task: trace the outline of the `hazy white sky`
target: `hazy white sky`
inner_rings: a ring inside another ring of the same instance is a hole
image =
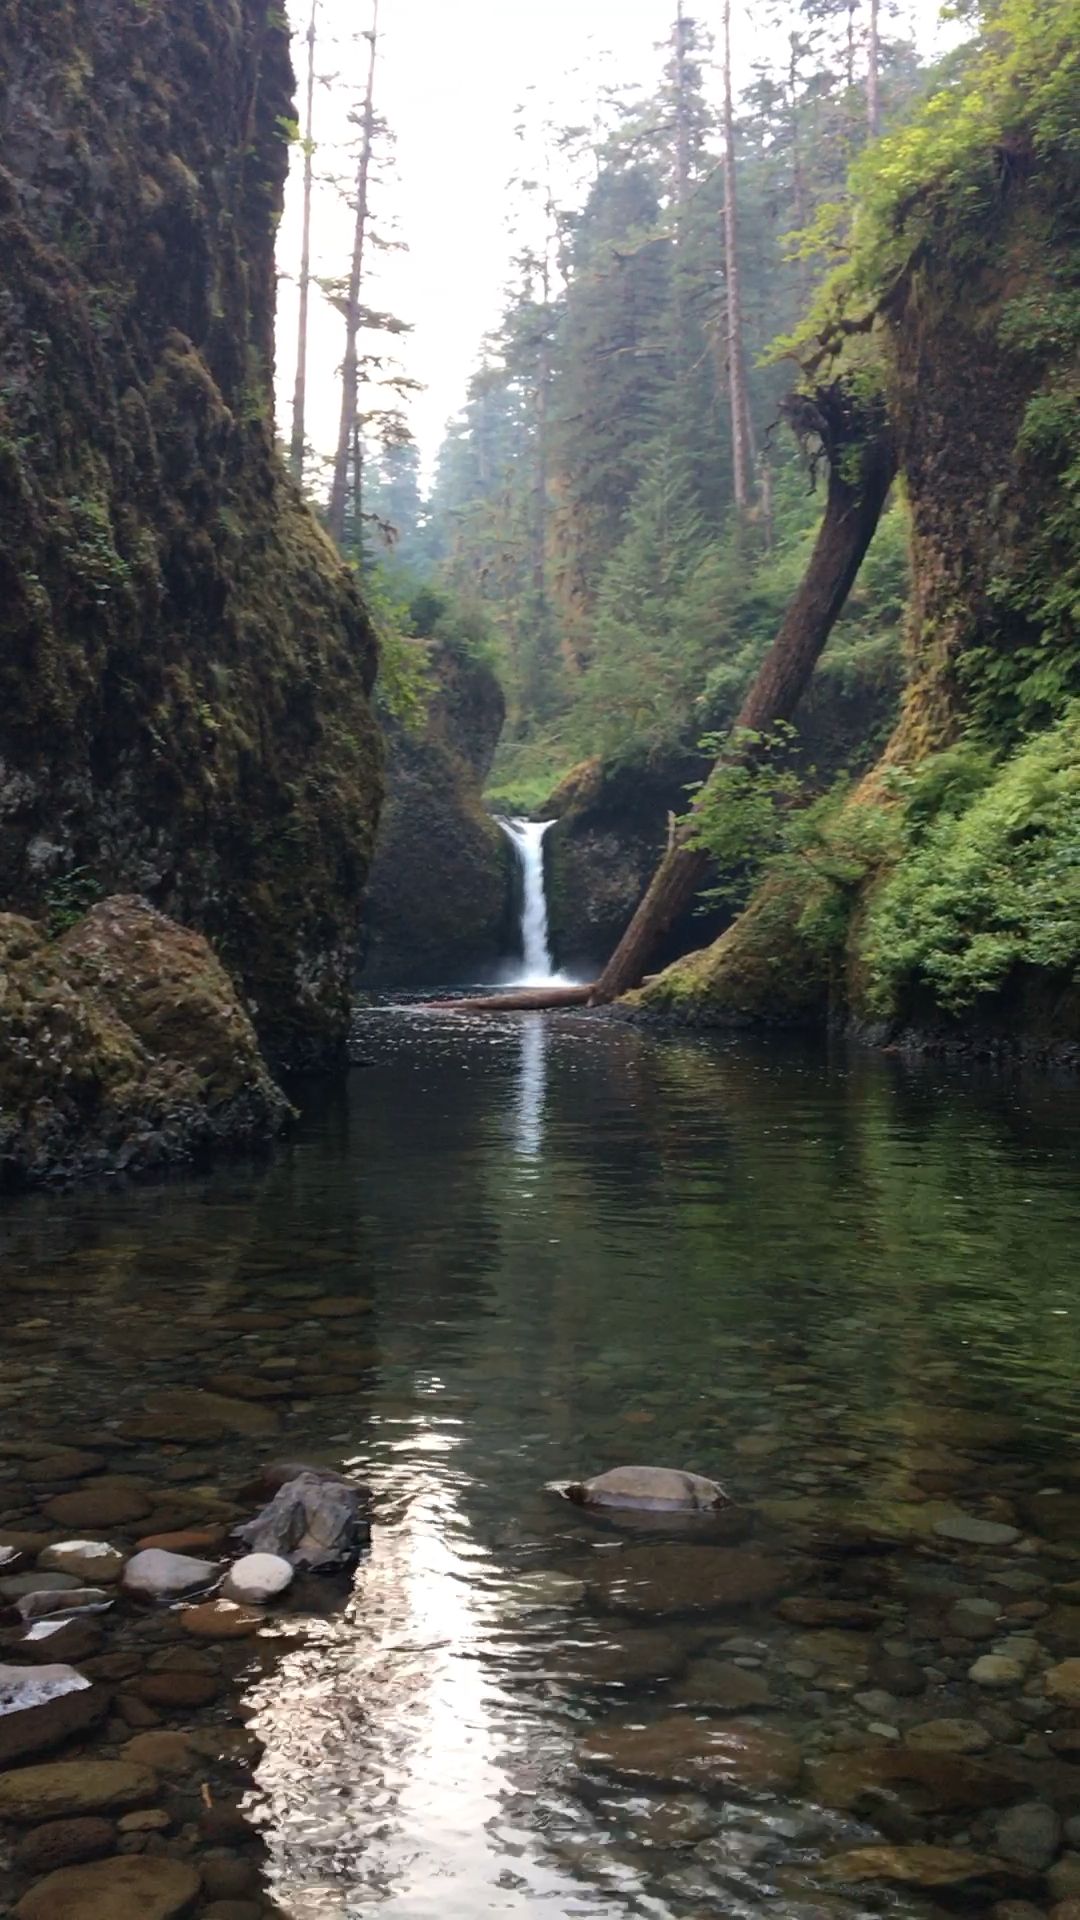
[[[429,469],[448,419],[459,410],[483,332],[496,322],[508,273],[507,184],[521,153],[514,136],[515,111],[530,87],[559,122],[578,117],[603,77],[653,85],[664,56],[655,50],[671,29],[672,0],[381,0],[379,107],[396,134],[395,174],[377,193],[377,224],[385,230],[392,216],[409,251],[378,255],[378,284],[369,287],[368,302],[398,313],[413,324],[413,335],[399,346],[406,368],[426,389],[410,402],[411,425]],[[345,166],[340,150],[349,98],[362,90],[366,48],[347,39],[370,24],[370,0],[320,0],[322,46],[316,70],[338,78],[317,92],[317,171]],[[312,304],[308,434],[319,451],[330,451],[336,439],[338,397],[334,379],[343,351],[342,317],[316,295]],[[279,414],[287,435],[296,352],[296,270],[300,248],[300,156],[296,156],[280,241]],[[346,272],[352,217],[332,188],[320,186],[316,202],[314,271],[329,276]],[[733,17],[737,62],[747,77],[761,41],[751,10],[737,0]],[[924,46],[932,40],[938,0],[901,0],[900,15],[915,21]],[[293,49],[299,70],[311,0],[288,0],[289,15],[299,32]],[[694,15],[715,31],[720,25],[720,0],[700,0]]]

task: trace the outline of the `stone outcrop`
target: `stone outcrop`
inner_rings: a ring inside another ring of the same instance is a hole
[[[120,4],[118,0],[1,0],[0,90],[5,145],[0,173],[0,370],[0,902],[24,914],[67,917],[93,899],[131,890],[208,935],[238,983],[264,1043],[282,1061],[315,1065],[343,1047],[363,894],[380,799],[380,745],[368,698],[375,671],[375,641],[350,577],[282,469],[272,434],[274,243],[287,165],[292,88],[286,15],[260,0]]]
[[[388,725],[387,795],[365,913],[366,951],[359,982],[363,988],[426,986],[490,978],[513,944],[519,886],[515,856],[505,835],[484,806],[482,793],[503,725],[506,704],[498,680],[486,663],[435,643],[428,652],[430,680],[427,710],[419,732],[397,721]]]
[[[228,977],[203,937],[176,925],[137,898],[118,896],[99,905],[57,941],[40,926],[18,915],[0,915],[0,1184],[34,1183],[85,1174],[141,1171],[173,1161],[197,1158],[217,1147],[255,1147],[281,1132],[292,1110],[266,1069],[252,1026]]]

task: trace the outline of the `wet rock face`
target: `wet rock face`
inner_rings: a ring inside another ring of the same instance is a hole
[[[0,915],[0,1184],[33,1184],[58,1178],[147,1168],[203,1155],[218,1147],[254,1147],[282,1131],[292,1110],[266,1069],[252,1026],[225,971],[201,936],[179,927],[138,898],[123,895],[98,904],[58,941],[50,940],[43,927],[15,915]],[[66,1520],[75,1526],[99,1524],[73,1510]]]
[[[490,976],[513,949],[518,908],[518,878],[513,848],[483,803],[482,792],[504,722],[505,704],[501,686],[488,666],[436,649],[429,656],[432,679],[425,725],[419,735],[394,722],[387,729],[387,792],[364,917],[365,953],[359,982],[363,988],[421,986]]]
[[[643,894],[667,842],[670,815],[686,810],[688,783],[702,777],[707,765],[701,755],[676,751],[662,761],[620,763],[591,760],[572,770],[545,808],[557,819],[545,846],[552,947],[557,966],[594,968],[608,959]],[[719,929],[717,921],[687,915],[678,923],[660,959],[672,959]]]
[[[133,890],[214,940],[275,1056],[305,1065],[342,1049],[364,890],[381,793],[380,746],[368,699],[375,668],[374,638],[349,578],[280,466],[272,430],[274,238],[287,164],[292,85],[285,14],[256,0],[118,6],[114,0],[7,0],[2,13],[5,146],[0,229],[5,271],[0,318],[0,898],[20,911],[66,919],[92,898]]]

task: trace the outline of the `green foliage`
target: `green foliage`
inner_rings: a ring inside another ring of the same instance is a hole
[[[947,257],[958,277],[967,269],[985,264],[1003,197],[1015,172],[1023,172],[1047,156],[1080,160],[1080,135],[1075,104],[1080,85],[1080,0],[1002,0],[986,13],[979,37],[943,62],[938,82],[916,114],[858,157],[848,185],[855,212],[846,243],[848,257],[824,282],[807,314],[778,348],[800,357],[824,340],[847,355],[852,351],[851,319],[871,313],[931,246],[938,258]]]
[[[969,744],[928,761],[909,781],[904,795],[905,853],[872,899],[861,941],[870,981],[870,1003],[882,1013],[894,1013],[911,990],[926,990],[945,1011],[958,1014],[1004,986],[1016,967],[1027,965],[1071,977],[1080,965],[1080,705],[1074,705],[1057,726],[1025,744],[995,772],[986,754]]]
[[[785,726],[766,736],[744,729],[729,736],[707,736],[701,741],[702,750],[713,756],[722,750],[729,757],[696,792],[690,817],[694,830],[688,844],[709,853],[719,878],[705,896],[705,904],[743,904],[767,865],[785,843],[784,812],[801,797],[802,781],[784,761],[790,754],[795,729]]]
[[[85,866],[78,866],[57,877],[46,890],[44,898],[46,923],[51,936],[56,939],[78,922],[93,905],[104,897],[104,890],[90,869]]]
[[[427,646],[415,637],[407,601],[398,598],[379,567],[375,565],[365,569],[362,588],[366,608],[378,642],[379,666],[376,687],[376,705],[409,733],[420,734],[425,725],[431,688]]]
[[[70,560],[73,575],[80,581],[96,605],[104,606],[111,596],[126,586],[131,578],[130,567],[117,550],[109,508],[103,499],[73,495],[67,502],[73,536]]]

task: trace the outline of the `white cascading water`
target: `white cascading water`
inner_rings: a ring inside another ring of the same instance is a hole
[[[515,847],[522,874],[523,893],[521,927],[523,962],[521,974],[509,984],[524,987],[542,987],[560,982],[562,977],[553,971],[549,942],[547,904],[545,887],[543,842],[554,821],[537,822],[518,818],[503,818],[498,822]]]

